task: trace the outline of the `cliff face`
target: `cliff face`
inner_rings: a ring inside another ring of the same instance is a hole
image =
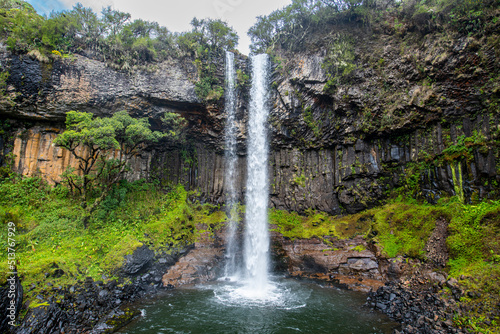
[[[376,204],[392,187],[403,186],[409,192],[433,202],[443,195],[458,195],[466,200],[497,196],[495,183],[500,181],[498,174],[498,137],[500,130],[498,72],[497,30],[480,39],[441,32],[426,33],[385,31],[369,31],[354,25],[336,27],[335,34],[352,36],[355,69],[349,75],[343,76],[332,86],[323,64],[331,46],[321,36],[313,40],[307,50],[293,53],[283,52],[277,55],[272,87],[273,95],[270,129],[271,146],[270,163],[271,205],[277,208],[300,211],[311,208],[333,213],[356,212]],[[30,58],[3,54],[2,63],[10,72],[8,92],[20,93],[15,106],[2,108],[1,116],[24,122],[14,140],[15,170],[31,175],[37,170],[53,182],[66,167],[74,163],[67,153],[52,146],[51,142],[63,126],[64,113],[70,110],[90,111],[102,117],[124,108],[139,117],[149,117],[153,127],[158,125],[159,116],[166,111],[181,113],[189,122],[189,147],[153,147],[134,159],[131,179],[156,175],[166,182],[180,182],[192,189],[199,189],[203,197],[214,202],[224,202],[224,179],[223,130],[225,117],[222,105],[205,106],[194,95],[195,68],[190,60],[173,60],[159,64],[149,72],[126,74],[109,69],[104,64],[78,56],[71,60],[58,60],[51,64],[44,64]],[[238,120],[241,124],[238,171],[240,200],[244,195],[246,116],[245,91],[240,91],[238,106]],[[239,67],[245,69],[245,60],[240,58]]]
[[[491,36],[469,37],[445,31],[423,34],[416,32],[370,31],[352,25],[339,27],[328,35],[321,35],[311,42],[307,51],[296,53],[283,52],[276,57],[279,63],[275,76],[276,88],[273,112],[271,118],[274,152],[295,152],[293,163],[282,165],[278,162],[274,170],[281,180],[288,179],[290,193],[297,198],[293,210],[309,206],[308,197],[313,198],[317,206],[327,197],[330,207],[340,206],[348,212],[355,212],[372,205],[382,198],[386,191],[398,186],[405,186],[407,191],[433,202],[443,195],[457,195],[469,201],[497,195],[494,190],[498,181],[499,91],[497,78],[499,71],[498,26]],[[339,74],[332,80],[322,65],[330,56],[329,51],[338,40],[331,35],[352,41],[353,71],[347,75]],[[287,201],[275,201],[278,207]],[[281,190],[273,198],[280,198]],[[277,181],[282,186],[286,183]]]
[[[2,53],[2,66],[10,72],[7,93],[14,91],[20,94],[14,107],[2,109],[1,114],[10,117],[46,121],[64,121],[66,112],[72,110],[93,112],[99,116],[106,116],[116,111],[125,109],[138,116],[156,117],[166,111],[199,113],[205,109],[198,99],[194,91],[194,85],[190,80],[196,79],[196,69],[189,61],[175,60],[167,61],[152,67],[149,72],[136,72],[132,74],[114,71],[101,62],[76,55],[71,58],[59,59],[49,63],[44,63],[25,55],[19,56]]]
[[[57,135],[63,131],[59,127],[35,126],[18,133],[15,138],[13,148],[14,159],[13,169],[22,174],[30,176],[36,175],[40,175],[50,183],[53,184],[61,181],[61,175],[68,167],[78,168],[79,161],[68,151],[54,145],[53,142]],[[126,175],[129,180],[136,180],[149,177],[150,172],[149,168],[153,152],[149,151],[144,151],[130,159],[131,172]],[[119,155],[115,152],[116,157]]]

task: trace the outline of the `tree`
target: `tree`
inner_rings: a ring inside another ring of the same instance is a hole
[[[81,196],[82,204],[86,211],[83,222],[86,229],[91,214],[104,199],[111,189],[113,185],[123,178],[130,160],[138,151],[140,147],[153,143],[168,135],[157,131],[152,131],[146,118],[137,119],[133,118],[125,111],[116,112],[111,118],[93,117],[92,113],[69,111],[66,118],[66,130],[55,139],[54,145],[67,149],[79,162],[76,175],[72,169],[63,175],[71,190]],[[99,194],[92,204],[87,205],[95,191]],[[117,157],[113,158],[116,152]]]
[[[177,41],[180,51],[187,55],[194,56],[194,63],[197,67],[199,80],[195,85],[195,91],[197,95],[201,100],[206,102],[219,100],[223,95],[223,83],[216,77],[217,65],[223,56],[225,51],[235,49],[239,38],[232,28],[228,26],[226,22],[219,20],[205,19],[199,20],[194,17],[191,23],[192,27],[192,31],[184,33],[177,37]]]
[[[83,7],[82,3],[77,3],[73,8],[73,9],[70,13],[75,18],[79,28],[76,37],[79,38],[83,46],[88,47],[92,49],[97,49],[98,44],[102,39],[102,33],[104,28],[96,13],[93,12],[91,8]]]
[[[375,7],[376,0],[292,0],[291,4],[281,9],[274,11],[267,16],[258,16],[256,24],[249,29],[248,34],[251,37],[252,43],[251,49],[253,53],[267,52],[270,47],[272,49],[278,46],[288,50],[297,50],[303,48],[306,44],[307,36],[315,31],[321,30],[325,28],[332,18],[341,13],[351,15],[355,14],[357,9]],[[387,0],[387,4],[395,0]]]
[[[102,17],[103,27],[106,34],[113,37],[117,35],[121,31],[123,27],[132,16],[128,13],[122,12],[112,9],[108,6],[102,10]]]

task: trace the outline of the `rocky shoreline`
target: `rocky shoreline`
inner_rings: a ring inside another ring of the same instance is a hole
[[[455,279],[444,280],[438,283],[431,283],[426,279],[422,277],[414,277],[407,281],[390,281],[384,286],[368,294],[366,305],[373,309],[380,311],[386,314],[393,320],[401,323],[401,330],[395,330],[393,334],[433,334],[456,333],[468,333],[467,330],[455,327],[453,319],[455,315],[460,313],[461,309],[458,303],[463,293]],[[445,298],[440,291],[446,286],[452,293]]]
[[[2,328],[2,332],[21,334],[42,333],[112,333],[135,319],[141,313],[129,307],[132,303],[182,285],[205,282],[215,279],[217,269],[222,262],[221,247],[214,247],[213,252],[208,252],[209,258],[201,256],[210,247],[205,243],[191,245],[173,255],[154,256],[146,247],[139,249],[126,259],[119,279],[107,282],[95,281],[90,277],[74,285],[66,287],[54,286],[50,283],[35,297],[37,301],[23,307],[29,309],[17,328]],[[402,275],[399,279],[374,280],[362,275],[327,274],[310,270],[305,272],[287,272],[288,276],[300,279],[305,278],[326,282],[336,287],[367,292],[367,307],[386,314],[394,321],[401,323],[401,328],[394,331],[394,334],[418,334],[467,333],[467,331],[454,327],[453,316],[461,311],[458,302],[463,293],[455,279],[446,279],[443,274],[427,270],[418,275],[414,273],[407,276]],[[450,292],[445,297],[442,292],[445,287]]]
[[[156,294],[160,291],[172,289],[172,285],[164,287],[161,281],[161,273],[155,264],[148,271],[138,275],[131,280],[124,277],[106,282],[100,281],[94,281],[91,276],[71,286],[53,286],[50,282],[36,295],[35,300],[24,304],[23,308],[27,309],[27,313],[16,327],[5,326],[0,329],[1,333],[33,334],[38,333],[63,333],[67,334],[80,333],[112,333],[127,324],[140,314],[136,311],[129,310],[128,305],[133,302]],[[35,284],[28,291],[35,289]]]
[[[181,258],[190,252],[191,246],[178,250],[172,250],[169,255],[165,253],[155,256],[153,251],[145,245],[136,249],[133,254],[125,256],[123,265],[116,274],[118,278],[114,280],[108,280],[104,276],[102,281],[95,281],[91,276],[70,286],[56,286],[49,281],[31,285],[25,292],[29,293],[38,288],[38,292],[33,300],[23,303],[21,299],[17,304],[19,309],[23,308],[26,313],[23,318],[19,317],[15,327],[2,323],[0,329],[0,333],[32,334],[39,333],[53,334],[60,333],[70,334],[83,333],[112,333],[127,324],[140,314],[136,311],[132,311],[128,306],[133,302],[156,294],[161,291],[173,289],[172,285],[162,285],[162,275]],[[8,285],[1,288],[1,295],[9,288]],[[2,313],[6,311],[3,307]]]

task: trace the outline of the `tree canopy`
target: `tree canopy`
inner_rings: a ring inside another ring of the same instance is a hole
[[[108,193],[113,185],[123,178],[131,158],[137,153],[139,148],[156,142],[165,137],[176,138],[184,125],[183,119],[178,114],[167,114],[164,118],[170,130],[166,133],[151,130],[148,120],[144,118],[137,119],[132,117],[125,111],[116,112],[111,118],[94,117],[91,113],[71,111],[66,116],[66,130],[53,141],[55,145],[66,149],[78,160],[78,169],[70,168],[63,175],[64,180],[70,188],[71,192],[81,197],[83,207],[87,209],[88,214],[84,223],[87,224],[88,217]],[[97,197],[92,205],[87,207],[87,203],[97,192]]]
[[[467,34],[480,30],[480,26],[484,24],[485,9],[494,9],[498,7],[498,0],[358,0],[292,0],[291,4],[266,16],[258,16],[256,24],[249,29],[248,33],[252,41],[251,50],[255,53],[266,52],[270,49],[280,48],[288,50],[296,50],[303,49],[307,44],[309,35],[318,31],[332,31],[332,25],[342,22],[358,21],[366,25],[371,25],[378,22],[386,20],[381,17],[387,15],[411,22],[416,30],[420,29],[419,25],[432,25],[434,21],[439,21],[435,26],[446,24],[451,28]]]
[[[195,18],[190,22],[193,28],[191,32],[184,33],[178,36],[178,44],[181,51],[194,57],[198,72],[199,79],[195,87],[196,94],[204,101],[215,101],[219,99],[223,96],[223,83],[217,78],[215,74],[217,70],[217,61],[223,56],[224,52],[235,48],[238,42],[238,37],[235,31],[224,22],[220,20],[205,19],[199,20]]]
[[[156,61],[160,61],[170,56],[195,56],[199,50],[213,54],[222,54],[224,50],[236,48],[238,38],[236,32],[223,21],[208,19],[200,20],[192,19],[192,31],[181,33],[174,33],[154,22],[137,19],[132,21],[130,14],[107,7],[98,14],[78,3],[70,10],[59,12],[52,12],[48,17],[39,15],[30,4],[21,0],[0,0],[0,41],[4,41],[12,52],[19,53],[33,52],[42,60],[48,61],[51,57],[83,52],[88,56],[104,61],[116,69],[130,71],[135,67]]]

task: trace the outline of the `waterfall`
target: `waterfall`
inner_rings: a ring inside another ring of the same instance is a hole
[[[247,161],[246,206],[245,220],[246,226],[244,244],[244,257],[247,280],[247,289],[253,294],[262,298],[266,292],[268,285],[269,239],[267,216],[269,184],[268,179],[268,143],[267,138],[268,96],[268,81],[269,63],[268,56],[264,54],[251,57],[252,73],[247,145]]]
[[[228,216],[227,241],[226,253],[225,276],[227,278],[236,275],[238,270],[236,263],[236,255],[238,252],[238,244],[236,239],[236,235],[238,220],[237,222],[236,201],[237,203],[236,188],[237,172],[236,168],[237,160],[236,148],[237,140],[236,142],[237,128],[235,115],[236,109],[236,103],[235,80],[236,79],[234,61],[234,54],[230,52],[226,52],[225,77],[226,77],[225,102],[226,119],[225,130],[225,151],[226,165],[225,184],[226,206],[226,212]]]

